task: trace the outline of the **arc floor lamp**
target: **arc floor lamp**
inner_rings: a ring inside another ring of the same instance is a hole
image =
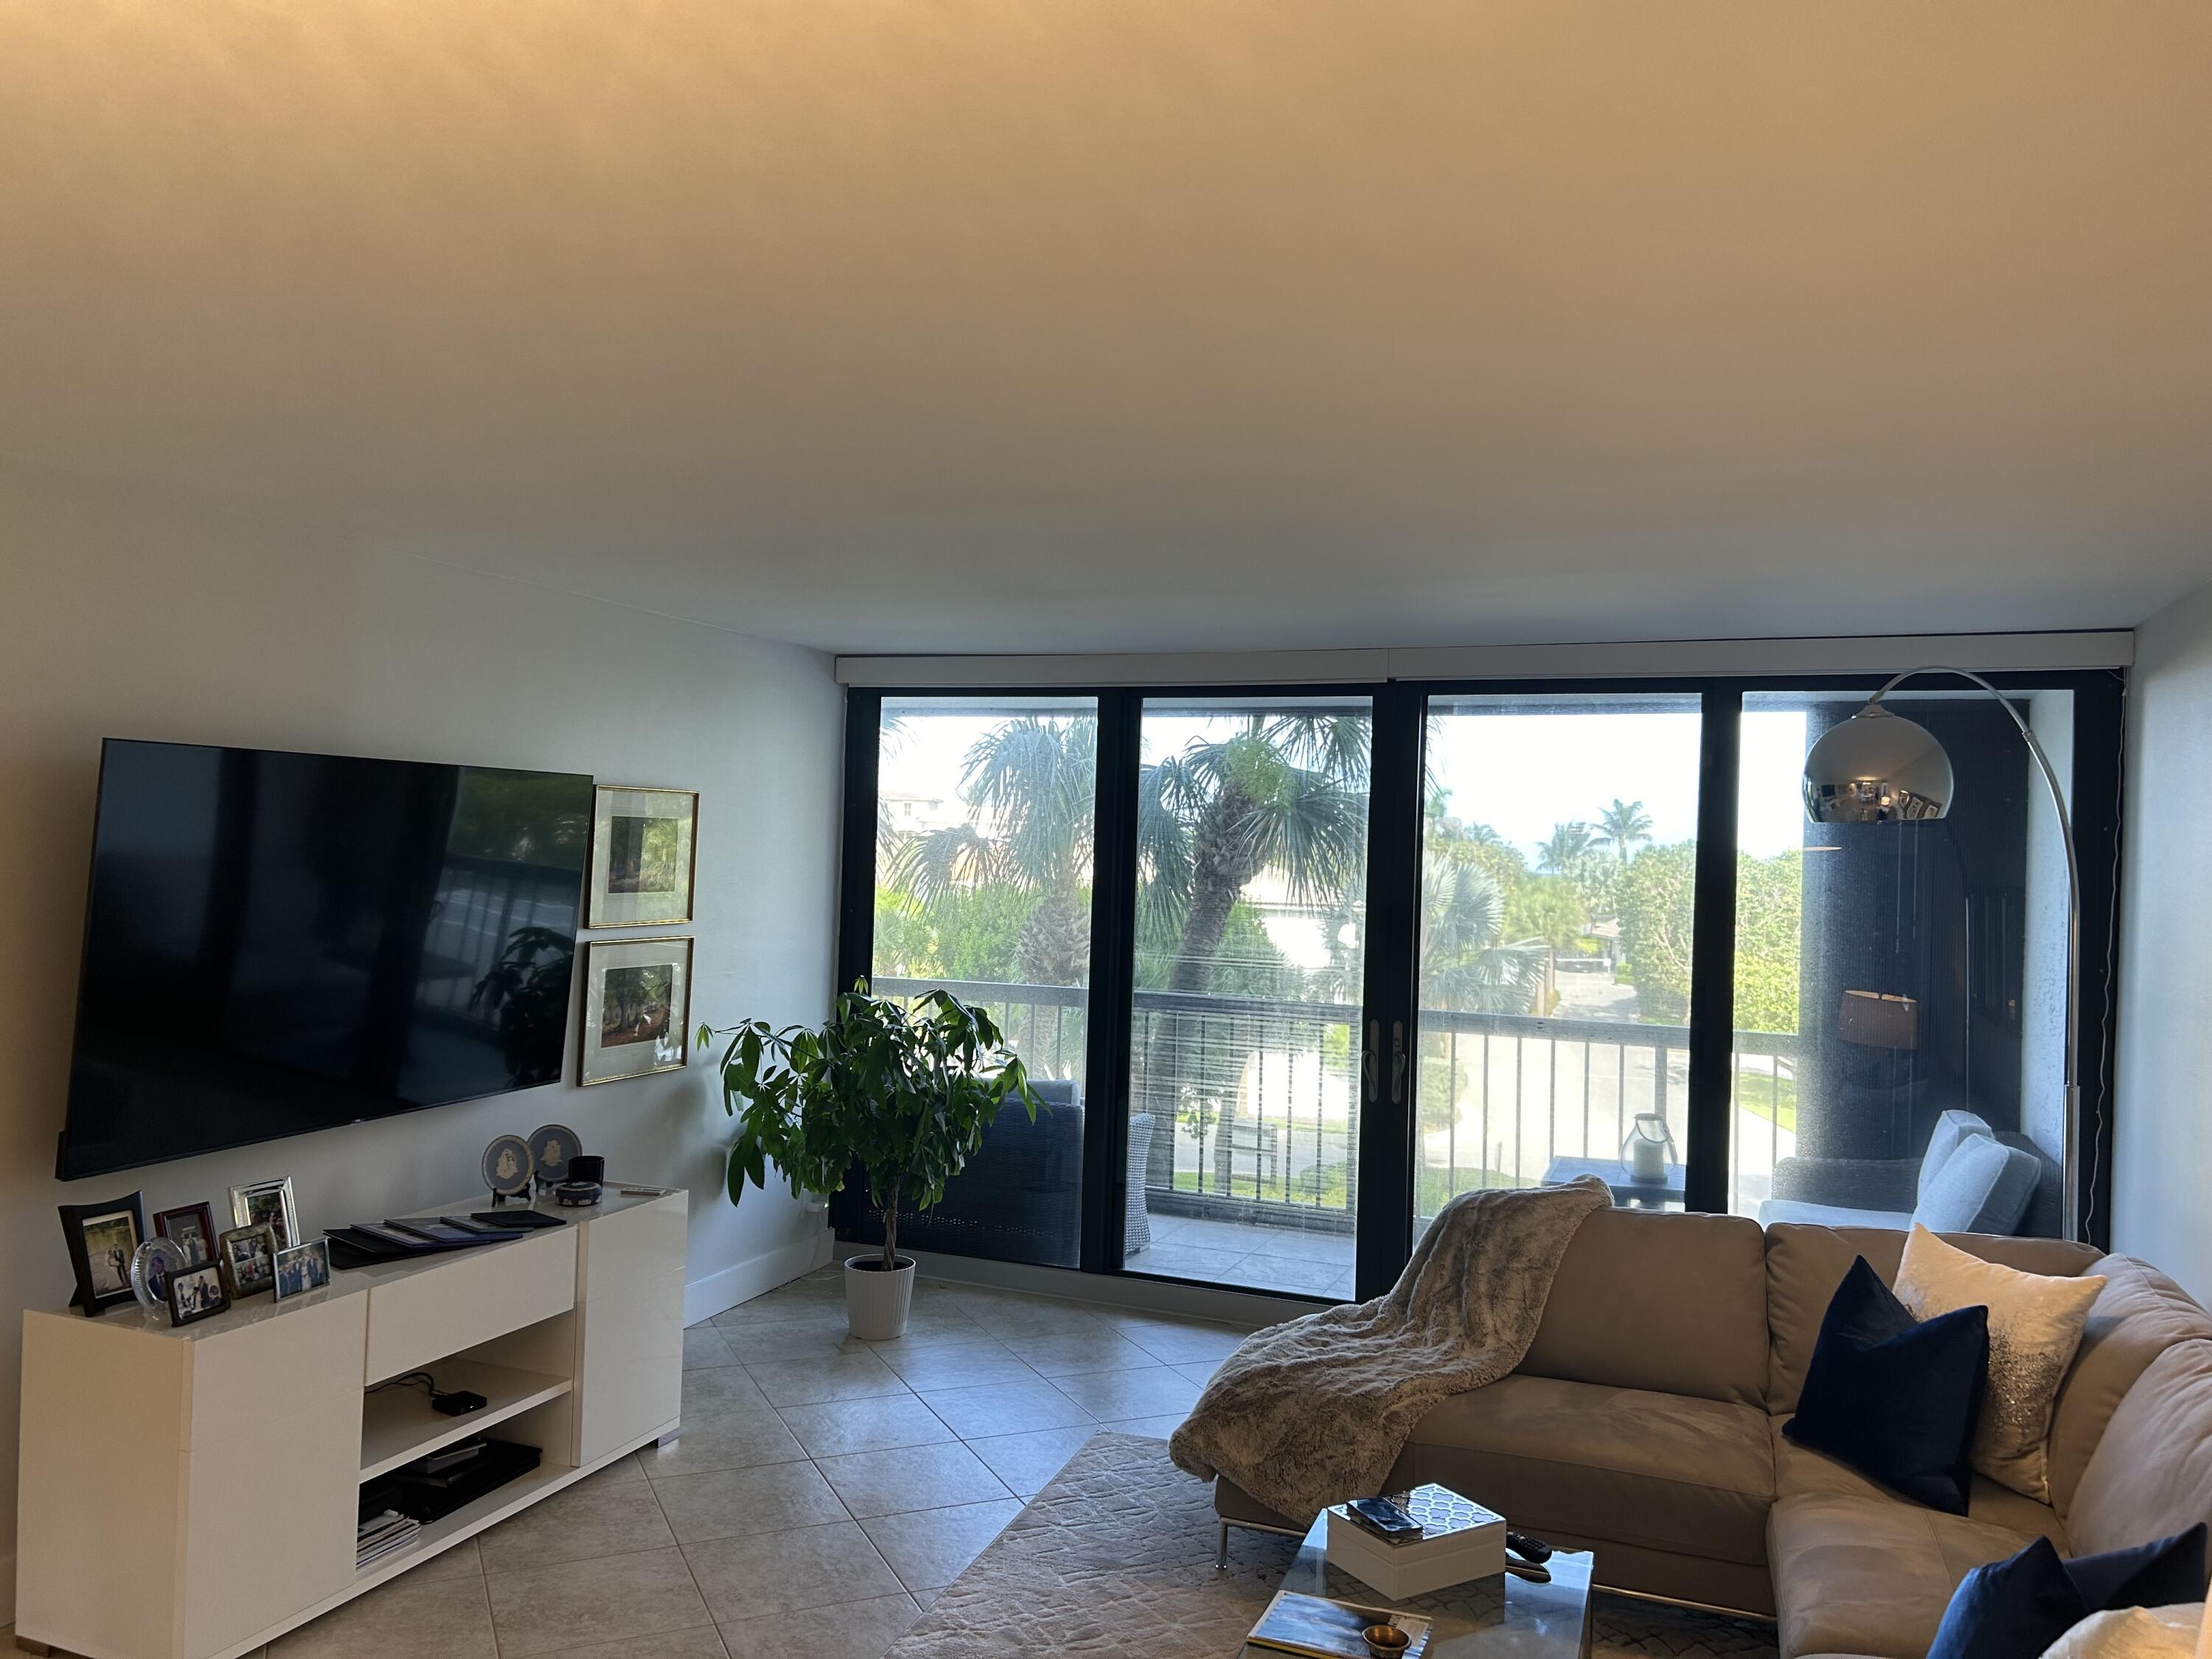
[[[1881,706],[1882,698],[1905,679],[1929,673],[1954,674],[1983,689],[2010,715],[2041,774],[2061,831],[2069,885],[2063,1066],[2063,1230],[2069,1241],[2079,1237],[2078,1158],[2080,1093],[2077,1067],[2081,897],[2075,837],[2059,778],[2033,731],[2008,698],[1981,675],[1950,665],[1918,666],[1893,678],[1848,720],[1826,732],[1810,748],[1804,764],[1803,794],[1808,817],[1818,823],[1882,823],[1940,819],[1948,814],[1954,794],[1954,772],[1943,746],[1928,729]]]

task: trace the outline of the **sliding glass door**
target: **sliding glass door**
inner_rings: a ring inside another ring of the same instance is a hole
[[[1620,1202],[1680,1208],[1689,1132],[1689,1010],[1702,725],[1698,695],[1576,694],[1437,696],[1428,703],[1419,925],[1414,1219],[1419,1228],[1449,1199],[1474,1188],[1532,1186],[1595,1172],[1608,1181]]]
[[[1891,1224],[1917,1204],[1931,1149],[1940,1155],[1960,1126],[1978,1126],[2004,1147],[2001,1188],[1971,1218],[1982,1230],[2051,1235],[2060,1231],[2066,869],[2054,813],[2010,714],[1979,690],[1893,692],[1884,705],[1933,732],[1949,757],[1956,786],[1953,809],[1941,820],[1890,824],[1808,824],[1799,784],[1811,744],[1864,705],[1863,692],[1751,691],[1745,695],[1741,749],[1735,967],[1736,1029],[1728,1206],[1759,1218]],[[2054,688],[2021,690],[2012,696],[2071,789],[2075,694]]]
[[[2094,1237],[2107,1137],[2101,1027],[2082,1032],[2086,1132],[2069,1146],[2057,1088],[2063,1029],[2064,866],[2049,805],[2009,714],[1982,692],[1910,684],[1889,702],[1941,739],[1958,775],[1953,811],[1941,823],[1810,828],[1799,787],[1808,745],[1859,708],[1876,681],[1637,683],[853,695],[839,969],[904,999],[940,986],[992,1010],[1041,1087],[1045,1115],[1004,1118],[935,1214],[901,1223],[917,1248],[1327,1300],[1376,1294],[1394,1279],[1421,1228],[1460,1193],[1600,1175],[1621,1204],[1839,1222],[1911,1212],[1927,1163],[1969,1119],[2037,1178],[2008,1230],[2056,1232],[2062,1161],[2081,1158]],[[2010,681],[2007,693],[2059,763],[2082,848],[2084,1007],[2099,1018],[2116,845],[2119,686],[2109,675]],[[848,1237],[870,1237],[875,1224],[848,1198],[836,1217]]]
[[[1067,1267],[1079,1263],[1098,720],[1095,698],[884,698],[879,717],[871,970],[875,992],[908,1001],[939,988],[988,1011],[1028,1069],[1045,1109],[1033,1125],[1018,1108],[1003,1112],[978,1156],[929,1215],[902,1217],[899,1237],[912,1246]]]
[[[1123,1255],[1128,1268],[1240,1288],[1347,1297],[1353,1289],[1372,704],[1359,698],[1146,698],[1141,711],[1128,1118],[1130,1200],[1125,1208]]]

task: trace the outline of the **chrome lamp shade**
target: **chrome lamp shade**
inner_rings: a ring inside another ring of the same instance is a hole
[[[1804,765],[1803,792],[1807,815],[1814,823],[1890,823],[1942,818],[1947,813],[1954,793],[1954,775],[1947,753],[1935,736],[1921,726],[1873,703],[1821,736],[1810,749]]]

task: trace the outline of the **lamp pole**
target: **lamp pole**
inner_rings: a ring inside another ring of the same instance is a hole
[[[2062,1151],[2063,1233],[2069,1241],[2078,1240],[2081,1230],[2078,1158],[2081,1111],[2077,1059],[2080,1000],[2081,892],[2075,842],[2061,781],[2044,748],[2027,720],[2000,690],[1980,674],[1948,665],[1928,665],[1897,674],[1875,692],[1853,721],[1876,714],[1887,727],[1888,711],[1879,708],[1882,699],[1905,680],[1927,673],[1949,673],[1971,682],[1986,692],[2002,707],[2018,729],[2043,778],[2059,827],[2066,866],[2068,899],[2065,1008],[2063,1037],[2063,1144]],[[1887,791],[1878,810],[1868,811],[1869,799],[1861,792],[1854,811],[1852,799],[1819,788],[1811,771],[1812,755],[1808,755],[1807,795],[1808,813],[1818,821],[1887,821],[1892,816],[1939,817],[1948,811],[1948,788],[1937,811],[1890,811]],[[1928,746],[1941,748],[1923,732]],[[1851,780],[1878,784],[1880,780]]]

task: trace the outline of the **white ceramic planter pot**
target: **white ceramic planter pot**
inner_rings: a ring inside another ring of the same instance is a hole
[[[898,1338],[905,1328],[911,1304],[916,1266],[911,1258],[897,1257],[896,1268],[889,1272],[881,1271],[879,1252],[848,1257],[843,1269],[849,1328],[854,1337],[875,1341]]]

